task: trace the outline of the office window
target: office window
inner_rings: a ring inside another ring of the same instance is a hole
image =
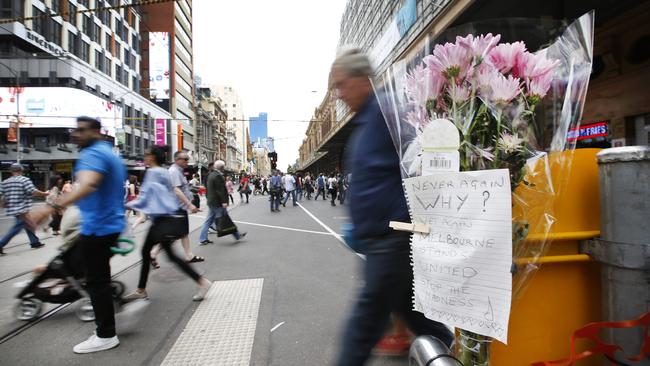
[[[124,64],[130,68],[133,66],[130,63],[130,50],[125,48],[124,51]]]
[[[104,34],[105,38],[105,43],[104,47],[105,49],[110,51],[111,49],[111,34],[107,33]]]
[[[116,71],[115,78],[118,82],[122,82],[122,68],[120,64],[116,65]]]
[[[69,32],[68,41],[68,52],[72,53],[78,56],[78,35],[74,34],[73,32]]]
[[[55,13],[60,14],[61,14],[63,9],[61,9],[61,1],[59,0],[52,0],[51,7],[51,8]]]
[[[110,76],[111,76],[111,70],[112,62],[110,58],[109,57],[105,57],[104,68],[102,69],[104,73]]]
[[[123,74],[122,79],[122,84],[128,87],[129,81],[129,74],[127,70],[123,68],[122,71]]]
[[[131,48],[138,53],[139,53],[140,49],[139,39],[137,34],[133,33],[131,43],[132,41],[132,46]]]
[[[132,53],[131,52],[130,59],[130,66],[132,70],[136,70],[136,72],[139,68],[137,63],[136,62],[136,56]]]
[[[84,6],[84,7],[88,8],[89,6],[89,1],[87,0],[77,0],[77,3]]]
[[[60,46],[62,46],[62,25],[57,22],[53,20],[51,20],[52,28],[52,42]]]
[[[102,56],[100,51],[96,50],[94,51],[95,57],[95,68],[98,70],[103,70],[103,66],[102,64],[104,60],[104,57]]]
[[[76,27],[77,25],[77,9],[76,5],[70,2],[68,2],[68,18],[70,23]]]
[[[132,90],[138,92],[139,92],[140,86],[139,80],[137,76],[132,76]]]
[[[90,36],[92,36],[90,32],[91,32],[91,28],[90,25],[91,19],[90,17],[86,15],[82,15],[82,32],[87,35]]]
[[[141,137],[136,135],[135,138],[135,154],[140,155],[141,153]]]
[[[90,48],[88,43],[82,41],[80,42],[81,44],[81,53],[79,56],[81,59],[88,63],[90,63],[89,58],[89,50]]]
[[[42,16],[44,13],[38,8],[34,6],[33,7],[33,16],[37,18],[32,19],[32,28],[36,33],[43,34],[43,23],[44,18]]]
[[[115,53],[114,55],[117,59],[121,61],[122,60],[121,55],[121,43],[116,40],[115,43]]]
[[[99,25],[97,23],[93,22],[92,23],[92,34],[91,39],[97,43],[100,43],[101,41],[101,29]]]

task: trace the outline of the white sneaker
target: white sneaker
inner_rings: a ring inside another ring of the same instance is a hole
[[[196,295],[193,296],[193,301],[201,301],[204,299],[208,292],[212,284],[212,282],[208,280],[208,283],[205,285],[199,286],[199,290]]]
[[[119,341],[117,335],[110,338],[101,338],[94,334],[85,341],[81,343],[76,345],[73,349],[74,353],[83,354],[97,352],[106,350],[111,349],[118,346],[120,342]]]

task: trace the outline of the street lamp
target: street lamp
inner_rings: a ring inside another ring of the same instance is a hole
[[[4,66],[9,72],[15,76],[16,80],[16,122],[16,151],[17,149],[16,161],[19,165],[21,160],[20,133],[20,108],[19,104],[20,100],[19,97],[20,93],[19,86],[19,77],[17,73],[11,68],[5,64],[0,62],[0,65]]]

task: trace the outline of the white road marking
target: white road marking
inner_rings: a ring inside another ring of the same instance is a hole
[[[198,365],[249,366],[250,362],[263,287],[263,278],[226,281],[217,281],[213,283],[206,297],[200,304],[162,363],[162,365]]]
[[[270,331],[271,333],[273,332],[285,323],[286,322],[282,322],[273,327]]]
[[[336,237],[336,238],[344,247],[345,248],[352,252],[361,258],[365,260],[365,256],[361,254],[355,252],[349,247],[347,245],[343,239],[342,236],[333,231],[333,230],[314,215],[302,205],[303,204],[298,203],[298,206],[303,210],[313,219],[327,231],[332,235]]]
[[[337,235],[336,233],[332,234],[328,232],[324,232],[308,230],[292,228],[279,226],[270,225],[254,223],[242,221],[233,220],[235,223],[256,226],[271,228],[285,230],[301,232],[316,234],[325,235]]]

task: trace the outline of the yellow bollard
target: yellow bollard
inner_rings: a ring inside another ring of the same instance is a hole
[[[535,361],[559,359],[569,355],[569,340],[573,331],[591,322],[601,320],[600,276],[599,265],[586,255],[579,253],[579,241],[593,238],[599,235],[600,225],[597,154],[600,149],[577,149],[573,154],[573,161],[568,182],[554,204],[554,215],[556,220],[549,234],[552,242],[547,254],[537,260],[542,265],[530,281],[522,296],[514,298],[510,318],[508,346],[496,341],[492,343],[490,354],[490,364],[497,366],[516,366],[529,365]],[[528,245],[538,242],[544,235],[531,231],[526,240]],[[594,358],[579,365],[602,365],[598,358]],[[524,264],[528,259],[524,258],[517,261]],[[513,214],[518,210],[515,204]]]

